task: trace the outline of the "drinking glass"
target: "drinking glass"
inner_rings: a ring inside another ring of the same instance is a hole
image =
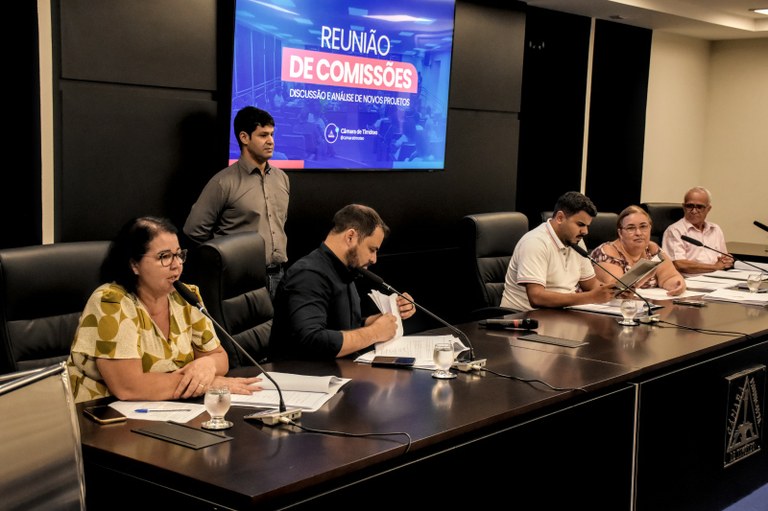
[[[747,282],[748,289],[752,293],[756,293],[760,287],[761,283],[763,279],[763,273],[752,273],[748,275]]]
[[[634,319],[637,313],[637,304],[634,300],[626,299],[621,302],[620,310],[623,317],[623,319],[618,321],[620,325],[630,326],[634,326],[638,324]]]
[[[227,386],[211,386],[206,391],[204,402],[206,410],[210,416],[210,420],[201,424],[203,428],[213,430],[219,430],[231,428],[233,425],[232,421],[225,420],[225,416],[229,409],[231,404],[231,395]]]
[[[454,359],[454,355],[453,344],[450,342],[439,342],[435,344],[433,352],[433,360],[438,369],[432,373],[432,377],[440,379],[447,379],[454,378],[457,376],[449,370],[453,363]]]

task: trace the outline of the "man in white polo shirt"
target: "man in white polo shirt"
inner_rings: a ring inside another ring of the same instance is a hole
[[[516,245],[507,271],[501,306],[522,311],[526,311],[538,308],[558,308],[575,305],[608,302],[613,296],[614,290],[612,286],[602,284],[596,277],[590,261],[573,250],[570,245],[578,244],[585,249],[582,239],[588,232],[588,227],[598,212],[589,197],[577,192],[567,192],[557,200],[552,217],[524,235]]]
[[[733,256],[721,254],[713,250],[686,242],[680,237],[684,235],[702,242],[705,245],[720,252],[727,253],[725,238],[722,229],[716,224],[705,220],[711,209],[711,193],[703,187],[694,187],[685,194],[683,206],[684,210],[684,218],[670,225],[664,232],[662,247],[663,251],[669,255],[678,271],[685,274],[700,274],[733,267],[734,261]]]

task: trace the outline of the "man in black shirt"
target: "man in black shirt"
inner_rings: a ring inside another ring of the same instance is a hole
[[[319,248],[295,262],[286,272],[277,290],[274,306],[275,310],[270,339],[271,359],[326,359],[345,356],[364,350],[376,342],[387,341],[395,336],[397,324],[394,314],[377,314],[363,318],[361,312],[360,299],[353,281],[357,275],[353,268],[366,267],[376,262],[377,252],[390,230],[374,209],[358,204],[352,204],[344,207],[335,214],[332,228]],[[400,318],[407,319],[415,313],[415,306],[403,297],[397,297]]]

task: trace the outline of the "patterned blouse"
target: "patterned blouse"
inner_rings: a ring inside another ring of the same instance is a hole
[[[67,364],[71,386],[77,403],[111,395],[96,364],[96,359],[140,359],[144,372],[173,372],[194,360],[194,348],[204,352],[212,351],[220,345],[211,321],[196,308],[190,305],[174,290],[169,296],[170,331],[168,340],[151,318],[148,311],[135,294],[129,293],[120,285],[112,283],[99,286],[92,294],[83,310]],[[189,286],[192,291],[199,297],[198,287]]]
[[[620,257],[618,258],[611,256],[605,253],[604,248],[607,244],[612,246],[613,242],[606,242],[594,249],[591,254],[591,257],[599,263],[607,262],[607,263],[617,265],[622,268],[623,274],[627,272],[632,268],[629,262],[621,251],[617,250],[616,251]],[[640,288],[652,288],[659,287],[657,278],[655,274],[640,286]],[[650,244],[645,249],[642,258],[650,260],[657,256],[658,256],[659,250],[655,253],[651,253]]]

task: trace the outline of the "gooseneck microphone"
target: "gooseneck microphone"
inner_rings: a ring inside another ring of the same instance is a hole
[[[591,261],[594,264],[619,283],[620,287],[625,291],[629,291],[642,300],[646,305],[648,322],[658,321],[658,317],[652,314],[652,307],[646,298],[641,295],[634,289],[625,285],[619,278],[609,271],[597,261],[589,255],[587,251],[576,243],[574,243],[569,245],[575,252]]]
[[[283,417],[293,421],[301,417],[301,409],[287,409],[283,397],[282,392],[278,384],[246,350],[214,319],[201,303],[195,294],[184,284],[179,280],[175,280],[173,285],[176,290],[186,302],[196,308],[212,321],[215,326],[222,332],[227,339],[241,351],[254,366],[261,370],[267,379],[271,381],[277,391],[279,399],[279,407],[277,411],[260,412],[252,417],[256,418],[268,425],[280,424]]]
[[[462,340],[466,341],[469,351],[470,362],[480,362],[475,360],[475,355],[473,346],[468,336],[463,332],[457,328],[419,304],[405,296],[384,281],[381,277],[362,267],[356,267],[352,270],[388,292],[396,294],[404,299],[436,320],[450,329],[459,336]]]
[[[750,263],[737,258],[731,254],[723,252],[713,248],[706,245],[702,242],[696,239],[690,237],[686,235],[682,235],[681,239],[691,244],[711,250],[720,254],[725,255],[732,257],[735,261],[739,261],[743,263],[756,269],[761,272],[765,271],[764,269]]]
[[[760,222],[755,220],[753,223],[754,225],[763,230],[767,232],[768,232],[768,225],[766,225]]]

